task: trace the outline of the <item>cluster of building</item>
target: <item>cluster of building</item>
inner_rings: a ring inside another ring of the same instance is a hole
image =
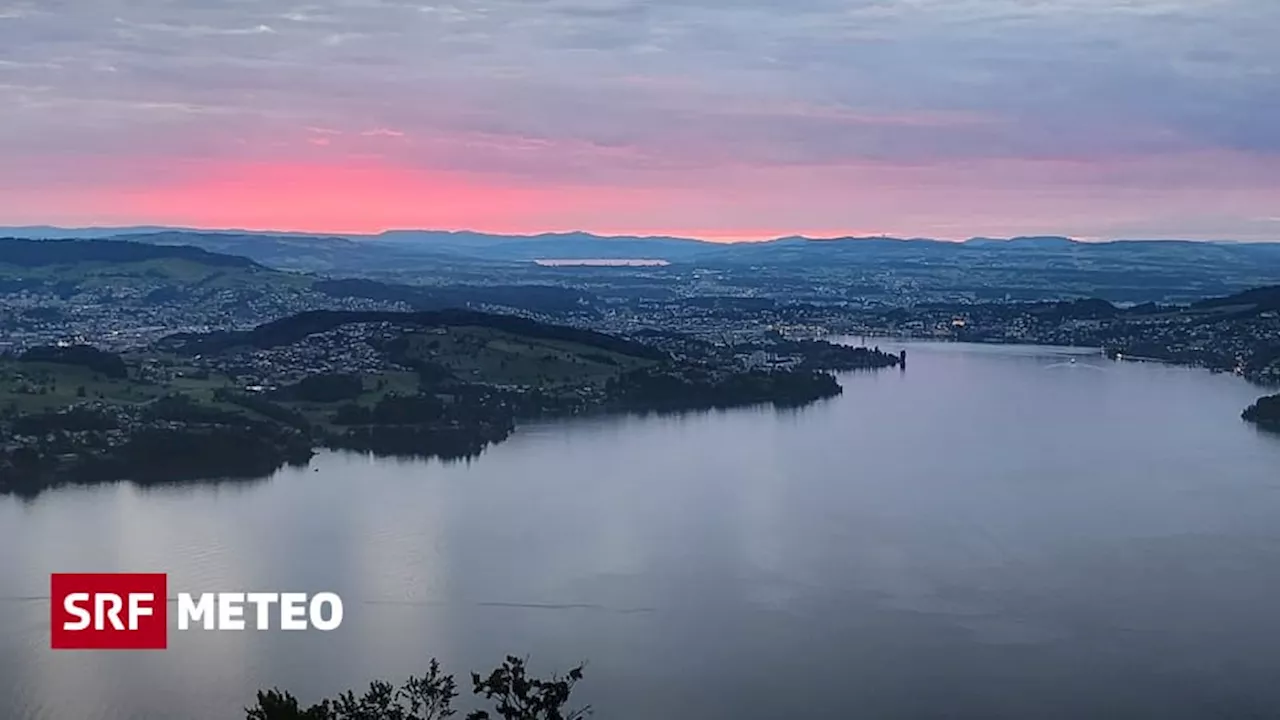
[[[1123,358],[1160,360],[1238,374],[1259,383],[1280,383],[1280,312],[1268,311],[1241,316],[1175,311],[1096,317],[1072,317],[1034,311],[1019,305],[994,304],[966,307],[934,307],[905,310],[857,319],[849,329],[859,334],[933,338],[972,342],[1003,342],[1096,348]]]
[[[99,453],[124,444],[134,433],[144,429],[170,429],[182,427],[181,423],[146,417],[144,405],[128,405],[88,399],[75,402],[59,409],[57,413],[70,416],[79,413],[91,413],[107,420],[110,426],[100,429],[79,429],[72,423],[59,432],[37,435],[24,435],[9,431],[0,434],[0,455],[7,456],[21,449],[30,449],[64,462],[75,461],[81,453]],[[7,426],[13,419],[6,416],[3,424]]]
[[[250,390],[262,390],[293,383],[309,375],[343,373],[371,374],[394,369],[381,348],[404,332],[402,327],[390,322],[352,323],[323,332],[310,335],[296,342],[273,348],[247,348],[211,357],[197,356],[189,364],[203,371],[223,373]]]
[[[309,310],[402,310],[400,304],[355,298],[339,298],[285,284],[246,288],[217,288],[185,287],[179,295],[166,292],[170,285],[158,280],[155,287],[82,287],[73,294],[62,294],[51,288],[0,293],[0,304],[6,311],[0,314],[0,352],[18,353],[33,346],[64,344],[91,344],[105,350],[116,351],[144,346],[173,333],[201,333],[216,330],[246,329],[271,320]]]

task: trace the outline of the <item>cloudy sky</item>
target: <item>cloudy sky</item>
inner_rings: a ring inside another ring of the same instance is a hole
[[[1047,233],[1092,237],[1280,238],[1280,0],[382,0],[0,0],[0,224],[119,225],[143,223],[356,232],[408,227],[530,232],[567,229],[740,238],[787,234],[888,234],[955,238]]]

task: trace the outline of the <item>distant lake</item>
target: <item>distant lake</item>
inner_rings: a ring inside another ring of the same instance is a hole
[[[606,267],[617,266],[621,267],[642,266],[666,266],[670,264],[668,261],[659,259],[536,259],[535,263],[542,266],[559,267],[581,266],[598,267]]]
[[[842,375],[845,395],[795,412],[760,408],[669,417],[621,417],[530,425],[471,463],[378,461],[354,454],[323,453],[306,470],[287,470],[261,481],[142,490],[130,485],[53,491],[30,501],[0,498],[0,717],[22,720],[207,720],[240,718],[258,688],[279,685],[310,701],[379,677],[401,679],[435,655],[462,680],[515,652],[544,672],[588,660],[581,696],[601,719],[952,718],[1182,718],[1274,716],[1280,702],[1280,441],[1239,421],[1240,410],[1262,393],[1235,377],[1151,364],[1130,364],[1054,349],[878,341],[886,349],[908,348],[907,369]],[[169,571],[172,590],[234,589],[337,590],[347,602],[346,623],[332,634],[173,634],[171,650],[160,653],[54,653],[47,648],[50,571]]]

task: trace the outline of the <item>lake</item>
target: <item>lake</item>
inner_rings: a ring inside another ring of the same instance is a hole
[[[239,719],[258,688],[279,684],[309,702],[379,677],[402,679],[436,657],[469,688],[468,672],[493,668],[508,653],[526,656],[540,673],[588,662],[577,696],[609,719],[1236,717],[1271,715],[1280,707],[1280,438],[1256,432],[1238,413],[1263,392],[1233,377],[1055,349],[878,341],[886,349],[908,348],[907,369],[841,375],[845,395],[794,412],[758,408],[677,416],[596,419],[528,425],[472,463],[402,462],[331,453],[262,481],[141,489],[128,484],[57,490],[30,500],[0,498],[0,717],[59,720]],[[346,622],[334,633],[173,633],[168,652],[55,652],[48,649],[48,575],[56,571],[167,571],[171,593],[243,589],[339,592],[346,603]]]

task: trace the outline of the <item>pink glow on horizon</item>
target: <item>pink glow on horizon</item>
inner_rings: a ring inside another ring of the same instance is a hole
[[[694,236],[729,241],[789,236],[1003,237],[1021,235],[1279,240],[1280,156],[1273,87],[1280,60],[1270,29],[1280,25],[1276,0],[1022,1],[1018,0],[696,3],[625,0],[427,4],[393,0],[353,0],[304,6],[199,0],[20,1],[0,22],[7,59],[0,59],[0,224],[230,227],[363,234],[396,227],[527,234],[573,230],[605,234]]]
[[[1094,238],[1146,236],[1223,237],[1213,229],[1215,219],[1235,216],[1259,218],[1248,239],[1274,239],[1280,224],[1269,222],[1280,172],[1251,158],[1225,153],[1153,159],[1115,158],[1109,161],[999,160],[918,166],[886,164],[798,166],[747,165],[693,170],[618,171],[592,184],[497,173],[417,169],[376,157],[352,157],[318,146],[313,160],[256,161],[141,159],[130,162],[107,158],[76,163],[76,183],[62,185],[52,194],[37,175],[29,187],[15,183],[6,188],[0,207],[6,223],[113,226],[143,225],[369,235],[391,229],[465,230],[509,234],[580,231],[611,235],[663,235],[732,242],[800,235],[810,237],[928,237],[957,240],[969,237],[1052,234]],[[1167,215],[1169,230],[1146,230],[1152,215]],[[336,131],[310,127],[311,138],[337,138]],[[60,177],[66,169],[46,164],[49,174]]]
[[[371,233],[397,227],[461,227],[478,224],[505,232],[519,232],[527,222],[545,223],[547,214],[557,212],[566,193],[604,213],[626,206],[628,193],[594,188],[558,188],[519,186],[469,174],[406,169],[366,161],[341,164],[289,162],[269,163],[201,161],[183,165],[173,176],[151,184],[118,185],[60,197],[60,202],[87,210],[74,218],[77,223],[115,225],[170,225],[209,229],[228,228],[325,233]]]

